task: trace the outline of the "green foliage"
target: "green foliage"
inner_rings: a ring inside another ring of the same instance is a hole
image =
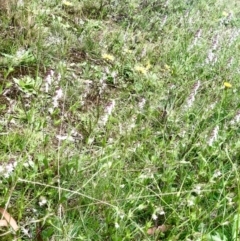
[[[239,122],[240,118],[238,86],[239,58],[235,51],[239,48],[239,17],[237,0],[227,4],[220,0],[182,1],[178,0],[162,1],[151,0],[137,1],[133,0],[69,1],[35,1],[1,12],[0,41],[0,113],[1,117],[0,138],[0,207],[5,208],[22,228],[15,233],[10,227],[0,227],[1,240],[148,240],[227,241],[239,239]]]

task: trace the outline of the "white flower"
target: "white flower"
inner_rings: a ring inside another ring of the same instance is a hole
[[[106,112],[109,116],[111,114],[115,106],[115,100],[112,100],[112,101],[108,103],[105,109],[105,114]]]
[[[201,193],[201,189],[202,189],[201,185],[196,185],[194,189],[195,193],[199,195]]]
[[[56,135],[56,138],[61,141],[63,140],[74,141],[74,138],[71,136],[63,135],[65,136],[60,135]]]
[[[159,219],[158,218],[158,217],[154,212],[152,215],[152,219],[155,220]]]
[[[57,91],[56,89],[56,96],[54,96],[58,99],[61,99],[63,96],[63,92],[61,88],[60,87]]]
[[[233,125],[238,123],[239,121],[240,123],[240,111],[238,111],[233,120],[230,121],[230,124]]]
[[[45,92],[48,93],[49,89],[49,85],[50,87],[53,81],[54,71],[52,70],[50,70],[45,78],[46,83],[45,84]]]
[[[222,174],[220,170],[215,170],[214,175],[213,173],[213,178],[217,178],[221,176]]]
[[[143,97],[138,104],[139,109],[142,110],[144,108],[146,101],[145,97],[144,99]]]
[[[115,223],[115,227],[117,230],[120,226],[116,221]]]
[[[109,117],[112,113],[113,110],[115,106],[115,100],[113,100],[109,102],[106,107],[104,111],[105,114],[104,115],[100,120],[100,123],[104,126],[105,126],[107,122]]]
[[[208,144],[210,146],[214,145],[213,144],[217,139],[219,130],[219,126],[216,126],[213,130],[209,139]]]
[[[187,200],[187,206],[190,207],[194,206],[195,204],[195,198],[196,197],[192,196]]]
[[[59,100],[63,97],[63,92],[61,88],[58,89],[58,91],[57,89],[55,93],[57,94],[53,97],[53,105],[55,108],[58,107],[59,102],[58,104]]]
[[[195,46],[197,45],[197,42],[201,36],[202,32],[202,29],[198,29],[196,33],[195,32],[195,36],[192,44],[190,45],[189,50],[190,50]]]
[[[219,36],[217,35],[216,34],[212,42],[212,50],[216,50],[218,46],[219,42]]]
[[[193,86],[189,97],[188,96],[187,102],[185,106],[187,109],[191,107],[192,106],[194,101],[195,101],[195,97],[199,88],[201,84],[200,80],[199,82],[198,80]]]
[[[39,206],[41,207],[47,204],[47,201],[46,197],[42,196],[39,198]]]

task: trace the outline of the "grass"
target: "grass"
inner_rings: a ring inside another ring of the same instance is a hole
[[[36,0],[7,4],[1,3],[0,18],[0,90],[1,114],[0,139],[0,206],[9,212],[21,228],[16,233],[9,227],[0,227],[1,240],[170,240],[239,241],[239,203],[240,199],[239,172],[239,76],[239,36],[240,16],[238,1],[227,2],[218,0],[181,1],[177,0],[161,1],[157,0],[139,1],[130,0],[120,1],[103,0],[99,1],[42,1]]]

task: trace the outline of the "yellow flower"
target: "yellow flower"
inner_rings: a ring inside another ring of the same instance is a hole
[[[151,67],[150,61],[148,61],[145,68],[147,69],[145,70],[149,70]]]
[[[165,64],[164,67],[166,70],[170,70],[171,69],[169,65]]]
[[[131,54],[133,51],[127,48],[125,48],[124,47],[123,52],[127,54],[127,53]]]
[[[115,58],[113,57],[115,56],[105,53],[103,55],[102,53],[102,58],[109,61],[114,61]]]
[[[65,0],[61,3],[66,6],[70,7],[74,6],[72,5],[74,4],[68,1],[65,1]]]
[[[228,16],[228,13],[225,11],[223,11],[222,14],[225,18],[226,17]]]
[[[146,74],[147,72],[147,68],[146,68],[142,66],[135,66],[134,69],[138,72],[142,74]]]
[[[231,88],[233,86],[228,82],[224,82],[225,89],[226,88]]]

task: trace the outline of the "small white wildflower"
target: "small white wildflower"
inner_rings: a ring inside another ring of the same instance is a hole
[[[228,203],[228,206],[233,206],[235,204],[233,200],[233,199],[235,195],[232,193],[231,193],[227,195],[226,198],[228,201],[227,205]]]
[[[228,204],[227,202],[228,206],[233,206],[234,204],[233,200],[231,199],[233,198],[227,198],[228,200]]]
[[[154,179],[154,177],[153,173],[150,173],[144,174],[143,173],[139,175],[139,179]]]
[[[159,219],[158,218],[158,217],[154,212],[152,215],[152,219],[155,220]]]
[[[120,188],[124,188],[125,186],[125,184],[121,184],[120,187]]]
[[[220,170],[215,170],[214,175],[213,173],[213,178],[217,178],[221,176],[222,174]]]
[[[23,166],[27,168],[28,167],[32,167],[33,168],[35,164],[34,163],[32,160],[28,160],[27,162],[23,163]]]
[[[112,162],[110,161],[108,162],[104,164],[103,164],[102,168],[111,168],[112,164]]]
[[[95,138],[93,137],[89,137],[87,141],[87,144],[90,145],[94,142]]]
[[[58,99],[61,99],[63,96],[63,92],[61,88],[60,87],[57,91],[56,89],[56,96],[54,96]]]
[[[157,207],[155,211],[155,213],[158,213],[160,215],[165,215],[165,212],[162,207]]]
[[[48,46],[54,45],[58,45],[61,44],[62,40],[63,42],[63,38],[61,36],[51,35],[47,37],[46,40],[45,44]]]
[[[108,120],[109,116],[108,115],[104,115],[101,119],[101,122],[103,126],[105,126]]]
[[[5,167],[5,172],[9,174],[11,174],[13,172],[14,168],[14,164],[12,163],[8,163]]]
[[[235,116],[233,120],[230,121],[230,124],[233,125],[238,124],[236,123],[240,122],[240,109]]]
[[[55,93],[57,94],[53,97],[53,104],[54,108],[58,107],[59,103],[58,104],[59,100],[63,97],[63,92],[61,88],[58,89],[58,91],[57,89]]]
[[[59,103],[58,105],[58,100],[55,98],[53,98],[53,104],[54,108],[58,107]]]
[[[48,110],[49,114],[53,114],[54,110],[53,108],[48,108]]]
[[[158,213],[161,215],[165,215],[165,211],[163,210]]]
[[[201,194],[201,189],[202,189],[201,185],[196,185],[194,189],[194,192],[199,195]]]
[[[146,205],[142,203],[143,204],[140,204],[137,208],[138,210],[142,210],[146,209],[147,206]]]
[[[189,49],[190,50],[195,46],[196,46],[198,41],[201,36],[202,33],[202,29],[198,29],[196,33],[195,34],[193,42],[190,46]]]
[[[217,61],[217,57],[212,51],[211,49],[208,53],[206,60],[205,59],[206,64],[210,64],[214,65]]]
[[[63,140],[74,141],[74,138],[71,136],[63,135],[65,136],[60,135],[56,135],[56,138],[61,141]]]
[[[115,100],[113,100],[109,102],[106,107],[104,111],[105,114],[104,115],[100,120],[100,123],[104,126],[105,126],[108,120],[110,115],[111,115],[113,110],[115,106]]]
[[[37,213],[38,212],[37,209],[33,208],[31,209],[33,213]]]
[[[105,114],[106,112],[109,116],[111,114],[115,106],[115,100],[111,100],[113,101],[109,102],[107,106],[106,105]]]
[[[195,198],[196,197],[192,196],[187,200],[187,206],[190,207],[194,206],[195,204]]]
[[[135,128],[136,125],[135,122],[133,122],[129,124],[128,129],[130,131],[134,128]],[[135,121],[135,120],[134,119],[134,121]]]
[[[79,20],[79,25],[84,25],[85,23],[86,22],[82,19]]]
[[[229,43],[229,47],[230,46],[233,44],[240,34],[240,30],[233,29],[230,35]]]
[[[24,5],[24,1],[22,0],[18,0],[17,3],[17,7],[23,7]]]
[[[3,174],[4,178],[9,178],[10,177],[10,173],[6,172]]]
[[[193,200],[187,200],[187,206],[189,207],[194,206],[194,204]]]
[[[189,98],[188,96],[187,102],[185,106],[186,109],[189,109],[193,104],[195,100],[195,97],[199,88],[201,84],[200,80],[199,82],[198,80],[194,85],[191,92]]]
[[[146,101],[145,97],[144,99],[143,97],[138,104],[139,109],[142,110],[144,108]]]
[[[208,145],[210,146],[214,145],[213,144],[217,139],[219,130],[219,126],[216,126],[213,130],[210,137],[208,141]]]
[[[111,74],[111,76],[112,78],[116,78],[117,74],[117,71],[113,71]]]
[[[70,133],[71,137],[75,140],[82,140],[83,138],[82,134],[77,131],[76,129],[72,129]]]
[[[16,58],[21,59],[27,51],[23,48],[19,48],[16,53]]]
[[[59,73],[58,72],[56,79],[58,83],[60,82],[61,78],[61,74]]]
[[[45,92],[48,93],[49,92],[49,88],[51,85],[53,81],[54,71],[53,70],[49,70],[45,78]]]
[[[195,100],[195,95],[191,95],[187,102],[186,107],[189,108],[190,108]]]
[[[92,84],[93,84],[93,81],[89,80],[85,80],[87,81],[84,81],[85,86],[83,95],[86,96],[88,96],[86,95],[90,92]]]
[[[117,209],[116,212],[118,217],[122,220],[125,216],[124,212],[121,210]]]
[[[209,105],[209,109],[212,110],[214,109],[217,103],[218,102],[215,102]]]
[[[135,129],[136,123],[136,118],[137,117],[133,116],[130,121],[130,123],[128,123],[128,125],[126,129],[127,131],[131,131],[134,127]]]
[[[116,221],[115,223],[115,227],[116,229],[120,228],[120,226]]]
[[[99,88],[99,95],[101,96],[104,92],[107,86],[108,85],[104,82],[106,81],[102,79],[100,80],[101,86]]]
[[[212,50],[216,50],[219,44],[219,36],[217,35],[215,35],[214,39],[213,37],[212,46]]]
[[[39,206],[41,207],[47,204],[48,201],[47,201],[46,197],[42,196],[39,198]]]

